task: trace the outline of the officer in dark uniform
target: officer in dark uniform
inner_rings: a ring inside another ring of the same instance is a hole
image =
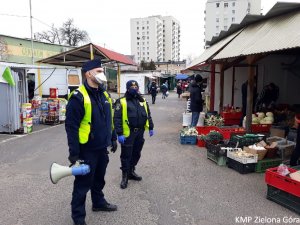
[[[75,176],[74,186],[73,190],[71,206],[72,210],[72,218],[75,225],[85,225],[85,217],[86,215],[85,206],[86,194],[91,189],[92,211],[116,211],[118,206],[108,203],[105,199],[102,190],[106,184],[104,179],[108,162],[109,162],[107,147],[112,146],[111,151],[115,152],[117,148],[117,137],[113,127],[112,119],[113,115],[111,98],[104,89],[104,83],[106,79],[101,66],[101,60],[97,59],[83,63],[82,72],[86,78],[84,84],[71,93],[67,107],[65,125],[69,148],[69,160],[73,166],[79,159],[90,166],[91,170],[89,174],[82,176]]]
[[[135,168],[141,156],[141,152],[145,141],[144,136],[144,131],[149,130],[150,138],[154,134],[153,130],[154,126],[148,104],[144,98],[140,95],[138,89],[139,87],[137,81],[131,80],[126,83],[126,88],[127,90],[124,96],[116,101],[116,104],[114,118],[114,125],[118,136],[118,140],[121,145],[121,160],[122,180],[120,186],[123,189],[127,188],[128,183],[128,179],[139,181],[143,178],[135,173]]]

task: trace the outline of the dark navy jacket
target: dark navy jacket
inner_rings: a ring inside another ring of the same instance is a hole
[[[111,116],[110,105],[105,96],[101,88],[96,89],[89,86],[85,80],[84,85],[88,93],[91,100],[92,108],[92,115],[91,130],[87,144],[79,144],[79,130],[80,124],[85,114],[83,95],[79,91],[75,91],[69,100],[67,107],[66,114],[65,129],[66,129],[69,148],[70,155],[73,156],[79,155],[80,150],[85,149],[93,151],[93,150],[97,150],[104,149],[111,145],[111,141],[117,139],[115,132],[111,130]]]
[[[202,93],[202,87],[201,85],[196,83],[197,82],[193,82],[190,86],[189,88],[190,94],[190,100],[191,100],[190,104],[190,108],[192,112],[202,112],[203,110],[203,106]]]
[[[132,97],[130,94],[126,93],[124,97],[126,98],[127,102],[127,111],[129,126],[131,128],[144,128],[147,118],[147,114],[143,105],[144,99],[140,96],[136,97]],[[120,99],[119,98],[116,102],[115,112],[114,117],[114,122],[115,130],[118,135],[123,135],[122,116],[122,107],[120,103]],[[153,130],[154,127],[152,119],[150,110],[148,104],[147,105],[148,110],[149,130]]]

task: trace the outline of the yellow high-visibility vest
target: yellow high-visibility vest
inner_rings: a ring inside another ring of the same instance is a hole
[[[127,102],[125,97],[123,98],[121,98],[120,101],[122,108],[122,122],[123,134],[126,138],[127,137],[130,135],[130,131],[128,118],[127,109]],[[143,105],[145,109],[147,116],[147,118],[145,126],[145,130],[149,130],[148,110],[147,107],[146,100],[144,99]]]
[[[84,144],[88,142],[91,128],[92,112],[92,106],[90,98],[88,93],[84,85],[82,85],[76,90],[79,91],[83,96],[84,100],[84,104],[85,114],[80,124],[79,131],[79,142],[80,144]],[[105,91],[104,90],[104,94],[107,100],[110,104],[111,118],[112,126],[112,130],[114,129],[113,122],[113,115],[112,100],[109,96],[109,94]],[[69,95],[69,99],[72,96],[74,92],[73,92]]]

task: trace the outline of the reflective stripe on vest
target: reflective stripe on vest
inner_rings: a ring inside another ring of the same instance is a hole
[[[83,96],[84,100],[84,104],[85,114],[80,124],[79,131],[79,142],[80,144],[84,144],[88,142],[91,128],[92,110],[92,106],[90,98],[86,89],[84,85],[82,85],[76,90],[79,91]],[[107,100],[110,104],[111,117],[113,121],[113,118],[112,101],[107,92],[105,91],[103,92]],[[73,92],[69,95],[69,99],[71,97],[74,92]],[[113,129],[113,122],[112,124],[112,131]]]
[[[126,138],[127,137],[130,135],[130,131],[128,118],[127,109],[127,103],[126,98],[121,98],[120,101],[122,108],[122,122],[123,134]],[[145,126],[145,130],[149,130],[148,110],[147,107],[146,100],[144,99],[143,105],[145,109],[147,116],[147,118]]]

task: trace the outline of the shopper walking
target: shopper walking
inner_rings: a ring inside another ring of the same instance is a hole
[[[154,135],[153,129],[154,127],[149,107],[145,99],[140,95],[138,90],[139,88],[137,81],[131,80],[126,83],[126,88],[127,90],[124,96],[116,101],[115,113],[114,118],[114,125],[118,136],[118,140],[121,145],[121,157],[120,155],[121,162],[122,178],[120,186],[123,189],[127,188],[128,180],[142,181],[142,177],[135,173],[135,169],[138,163],[141,156],[141,152],[145,141],[144,136],[145,130],[149,130],[150,137]]]
[[[162,99],[165,99],[167,96],[168,88],[166,84],[167,83],[163,83],[163,84],[160,89],[161,89],[162,95]]]
[[[178,96],[179,99],[180,97],[181,93],[182,95],[182,89],[181,84],[182,83],[178,82],[176,88]]]
[[[86,225],[85,221],[86,213],[85,208],[86,194],[91,189],[92,211],[117,211],[117,206],[107,202],[102,191],[105,185],[104,179],[108,162],[109,162],[107,147],[112,146],[111,152],[115,152],[117,148],[116,135],[113,129],[112,118],[112,101],[109,95],[104,89],[104,83],[106,80],[101,64],[101,60],[96,59],[84,63],[82,67],[82,73],[86,79],[83,85],[71,93],[67,107],[66,116],[65,127],[67,135],[69,150],[69,160],[72,165],[81,160],[90,166],[90,173],[83,176],[75,176],[71,205],[72,213],[72,218],[75,225]]]
[[[203,79],[202,79],[201,75],[197,74],[194,81],[190,86],[190,107],[192,114],[192,116],[191,127],[195,127],[197,125],[200,113],[201,112],[203,111],[203,106],[202,93],[200,92],[204,91],[202,89],[202,83]]]
[[[157,82],[153,81],[150,87],[150,91],[152,98],[152,104],[156,104],[155,103],[157,92],[157,88],[158,88],[156,83]]]

